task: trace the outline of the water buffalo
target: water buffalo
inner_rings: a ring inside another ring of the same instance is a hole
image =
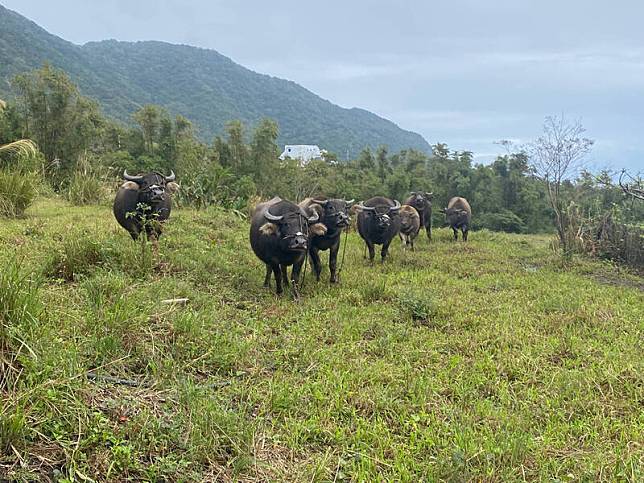
[[[350,221],[348,213],[349,208],[354,200],[346,201],[342,199],[328,199],[324,197],[318,198],[307,198],[298,205],[304,209],[308,216],[312,216],[315,211],[318,214],[320,223],[326,227],[326,233],[322,235],[315,235],[311,237],[309,245],[309,253],[316,278],[319,282],[321,274],[322,268],[319,252],[321,250],[330,250],[329,254],[330,282],[335,284],[338,280],[337,275],[337,257],[340,246],[341,233],[349,227]]]
[[[431,201],[433,197],[433,193],[427,192],[414,192],[416,191],[410,193],[410,197],[406,199],[404,204],[412,206],[418,212],[420,219],[420,226],[425,228],[428,240],[431,241],[432,215],[432,205]]]
[[[381,254],[381,260],[384,261],[388,253],[388,249],[392,240],[400,230],[400,220],[399,211],[401,206],[399,202],[383,197],[374,197],[358,205],[359,212],[358,217],[358,232],[363,239],[369,251],[369,258],[372,263],[375,257],[374,244],[378,244],[382,245]]]
[[[452,229],[454,234],[454,240],[458,240],[458,229],[461,229],[463,241],[467,241],[469,228],[471,221],[471,208],[467,200],[461,197],[454,197],[449,200],[448,207],[444,210],[447,222]]]
[[[414,250],[414,239],[418,236],[420,229],[420,218],[416,209],[409,205],[402,205],[400,209],[401,226],[399,234],[403,244],[403,247],[410,246],[413,252]]]
[[[283,293],[282,282],[288,286],[287,267],[292,264],[291,281],[294,298],[299,298],[298,285],[300,272],[307,253],[310,235],[322,235],[327,231],[323,224],[317,223],[319,217],[316,211],[313,216],[307,216],[303,209],[294,203],[276,197],[268,201],[257,205],[251,218],[250,237],[251,247],[258,258],[266,264],[265,287],[269,287],[272,271],[276,281],[276,289],[277,295]]]
[[[123,177],[126,181],[119,189],[115,198],[113,209],[114,216],[119,224],[128,231],[133,240],[137,240],[141,232],[145,231],[149,239],[156,240],[161,235],[163,222],[169,218],[171,210],[171,195],[180,188],[174,181],[176,177],[172,171],[170,176],[165,176],[156,172],[135,176],[130,176],[125,169]]]

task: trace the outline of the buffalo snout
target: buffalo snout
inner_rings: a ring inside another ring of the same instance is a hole
[[[299,232],[291,239],[290,238],[289,247],[292,250],[306,250],[308,247],[308,239],[303,233]]]

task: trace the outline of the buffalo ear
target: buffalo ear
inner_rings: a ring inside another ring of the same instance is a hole
[[[444,213],[446,213],[447,212],[447,208],[441,208],[439,211],[439,212]]]
[[[131,181],[127,181],[121,185],[121,189],[138,191],[140,188],[140,186],[135,182]]]
[[[171,195],[175,194],[178,191],[180,187],[178,183],[174,182],[170,182],[166,184],[166,188]]]
[[[315,223],[309,227],[309,232],[314,235],[319,236],[324,236],[327,232],[327,228],[324,224],[320,223]]]
[[[267,236],[271,236],[276,234],[278,230],[278,226],[276,224],[269,222],[267,222],[261,226],[259,230],[262,235]]]

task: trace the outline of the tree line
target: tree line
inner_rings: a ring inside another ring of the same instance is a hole
[[[52,189],[79,203],[96,201],[94,195],[108,181],[115,181],[125,168],[130,172],[159,171],[176,173],[181,186],[179,202],[197,207],[217,204],[242,211],[256,199],[277,195],[297,201],[307,196],[323,194],[333,197],[361,200],[380,194],[403,201],[411,190],[434,192],[434,206],[444,207],[451,196],[466,197],[472,206],[474,228],[521,233],[553,232],[556,211],[573,207],[588,215],[613,211],[625,222],[640,223],[644,216],[642,203],[631,203],[608,172],[592,173],[583,170],[575,177],[561,177],[557,186],[559,198],[556,206],[549,202],[548,191],[552,186],[539,175],[529,149],[518,149],[498,157],[490,164],[474,163],[472,152],[452,150],[443,143],[434,144],[432,154],[409,149],[393,153],[385,146],[365,147],[356,159],[340,163],[332,152],[302,168],[296,160],[279,160],[280,148],[276,143],[280,130],[274,120],[262,119],[254,126],[246,126],[239,120],[230,120],[222,134],[207,142],[198,137],[198,127],[183,115],[172,115],[164,107],[147,104],[132,114],[132,121],[128,126],[103,115],[97,102],[84,96],[64,72],[47,65],[40,69],[16,76],[12,83],[14,98],[7,101],[0,110],[0,145],[20,139],[32,139],[40,151],[28,160],[23,156],[1,155],[0,167],[5,171],[37,172]],[[440,226],[444,219],[436,208],[434,224]]]

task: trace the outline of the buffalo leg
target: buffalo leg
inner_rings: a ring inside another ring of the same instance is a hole
[[[271,266],[267,264],[266,267],[266,272],[263,286],[265,287],[263,288],[269,288],[270,286],[270,282],[272,270],[272,268]]]
[[[391,242],[391,240],[389,240],[389,242],[384,243],[381,250],[381,261],[383,264],[388,254],[388,249]]]
[[[289,285],[289,281],[287,269],[288,268],[287,265],[283,265],[282,263],[281,267],[282,279],[283,283],[287,288]]]
[[[457,228],[453,227],[452,226],[454,238],[455,241],[459,240],[458,239],[458,232]]]
[[[372,262],[374,261],[375,255],[375,251],[373,243],[369,241],[365,241],[366,244],[369,252],[369,261]]]
[[[329,263],[330,273],[331,273],[330,278],[331,283],[338,283],[337,270],[337,256],[339,251],[340,243],[340,239],[338,239],[338,242],[330,247]]]
[[[466,226],[465,228],[462,228],[462,237],[464,242],[466,242],[468,238],[468,234],[469,230]]]
[[[322,269],[320,257],[318,248],[312,246],[309,251],[312,264],[312,267],[316,277],[316,280],[319,281],[320,279]]]
[[[299,278],[304,258],[301,260],[297,261],[293,264],[291,281],[292,286],[291,286],[294,299],[298,300],[300,295],[299,292]]]
[[[276,282],[276,293],[281,295],[283,291],[282,286],[282,277],[279,264],[273,264],[272,267],[271,266]]]
[[[432,229],[431,216],[426,226],[426,231],[427,237],[429,242],[431,242],[432,236]]]

